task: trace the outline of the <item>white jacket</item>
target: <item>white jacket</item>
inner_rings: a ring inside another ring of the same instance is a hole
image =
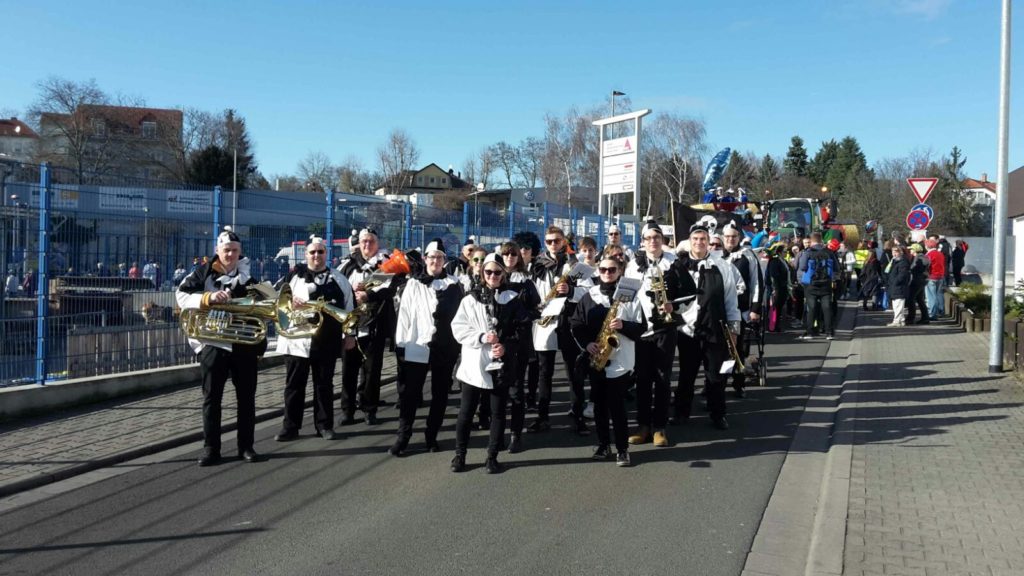
[[[635,364],[635,341],[618,331],[619,348],[613,352],[605,369],[606,378],[612,379],[622,376],[634,370]],[[620,304],[616,317],[625,321],[630,321],[640,323],[644,322],[638,297],[631,301]],[[596,304],[610,309],[611,304],[610,299],[601,292],[600,286],[592,286],[587,292]],[[581,343],[584,347],[588,343]]]
[[[406,362],[427,363],[430,357],[429,345],[436,330],[434,323],[434,314],[437,308],[437,294],[460,282],[454,275],[448,274],[444,278],[434,279],[429,286],[415,279],[407,282],[402,294],[399,308],[395,338],[395,346],[404,350],[404,358]]]
[[[721,272],[724,288],[724,292],[726,320],[730,322],[736,322],[742,320],[737,301],[737,288],[743,281],[734,265],[715,255],[711,254],[698,264],[698,271],[690,272],[695,284],[699,285],[699,268],[715,267]],[[682,307],[681,314],[684,323],[676,328],[688,336],[693,337],[695,326],[700,308],[699,297],[685,302],[681,299],[677,299],[676,306]]]
[[[484,369],[492,362],[491,351],[492,345],[482,343],[482,337],[493,330],[486,307],[471,294],[463,298],[452,324],[453,335],[461,345],[461,358],[456,373],[456,378],[465,383],[483,389],[494,389],[492,375]],[[516,292],[506,290],[497,294],[495,300],[500,304],[506,304],[518,296]],[[506,349],[506,354],[515,352],[512,350]]]
[[[649,262],[645,272],[641,273],[636,260],[630,260],[625,270],[624,277],[628,278],[639,279],[642,281],[637,297],[647,323],[648,330],[654,329],[651,320],[654,314],[654,304],[648,292],[651,290],[651,280],[653,273],[653,268],[656,266],[661,270],[663,275],[667,274],[672,264],[676,259],[676,254],[669,251],[663,251],[662,255],[656,264],[650,261],[648,256]]]

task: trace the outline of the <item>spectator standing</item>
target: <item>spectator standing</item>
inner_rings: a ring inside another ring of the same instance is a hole
[[[153,283],[154,289],[159,287],[157,280],[157,270],[154,261],[151,260],[143,266],[142,277],[148,280]]]
[[[965,256],[969,247],[967,243],[962,240],[956,240],[954,249],[951,254],[951,262],[953,281],[954,286],[960,286],[962,282],[962,271],[965,265]]]
[[[910,269],[911,277],[909,295],[909,301],[907,307],[906,324],[915,323],[916,314],[920,312],[920,318],[916,324],[929,324],[929,316],[925,296],[925,290],[928,279],[930,261],[923,255],[924,249],[919,243],[915,243],[910,246]]]
[[[926,287],[926,295],[928,307],[928,315],[930,320],[937,320],[939,315],[944,313],[944,304],[942,300],[943,285],[946,274],[946,260],[939,248],[939,241],[929,237],[925,244],[930,265]]]
[[[128,278],[133,279],[137,279],[141,278],[141,271],[139,267],[137,262],[133,262],[131,267],[128,272]]]
[[[881,263],[873,250],[868,250],[866,260],[859,273],[859,281],[860,285],[859,290],[860,296],[864,310],[868,310],[868,303],[871,302],[873,308],[878,309],[876,299],[882,288],[883,281]]]
[[[13,270],[10,270],[5,281],[5,292],[8,297],[14,297],[18,295],[20,287],[20,283],[17,276]]]
[[[172,276],[172,282],[175,288],[180,284],[187,274],[184,264],[179,262]]]
[[[905,304],[910,285],[910,267],[902,247],[898,245],[894,245],[891,250],[891,259],[888,271],[886,284],[894,315],[893,321],[888,326],[905,326]]]
[[[834,339],[832,316],[833,284],[837,277],[838,262],[834,253],[822,244],[822,234],[816,231],[811,234],[811,246],[800,255],[798,266],[798,276],[804,288],[806,303],[803,340],[811,339],[815,334],[815,320],[820,317],[822,330],[828,340]]]

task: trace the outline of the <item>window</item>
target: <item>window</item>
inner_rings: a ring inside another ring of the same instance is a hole
[[[157,134],[157,126],[156,122],[152,121],[144,121],[142,124],[142,134],[143,138],[156,138]]]
[[[422,183],[423,177],[419,175],[417,176],[416,177],[416,183],[417,185],[421,185]]]
[[[441,180],[441,184],[443,185],[447,185],[447,177],[442,177]]]
[[[98,118],[94,118],[91,120],[91,124],[94,135],[101,137],[106,136],[106,125],[103,119]]]
[[[432,185],[434,185],[436,180],[435,177],[431,176],[429,179],[429,183]]]

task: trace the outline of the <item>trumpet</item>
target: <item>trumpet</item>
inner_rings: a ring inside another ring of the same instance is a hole
[[[672,313],[664,311],[665,304],[671,302],[668,298],[664,273],[658,265],[652,264],[652,271],[650,285],[651,290],[654,294],[653,302],[654,306],[654,323],[661,325],[672,325],[677,323],[677,319]]]

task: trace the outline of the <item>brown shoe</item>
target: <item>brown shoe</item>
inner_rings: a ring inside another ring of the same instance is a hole
[[[653,439],[654,445],[658,447],[668,447],[669,443],[667,436],[664,430],[657,430],[654,432]]]
[[[651,433],[649,427],[645,426],[640,426],[637,434],[631,435],[628,439],[628,443],[634,445],[645,444],[651,441]]]

